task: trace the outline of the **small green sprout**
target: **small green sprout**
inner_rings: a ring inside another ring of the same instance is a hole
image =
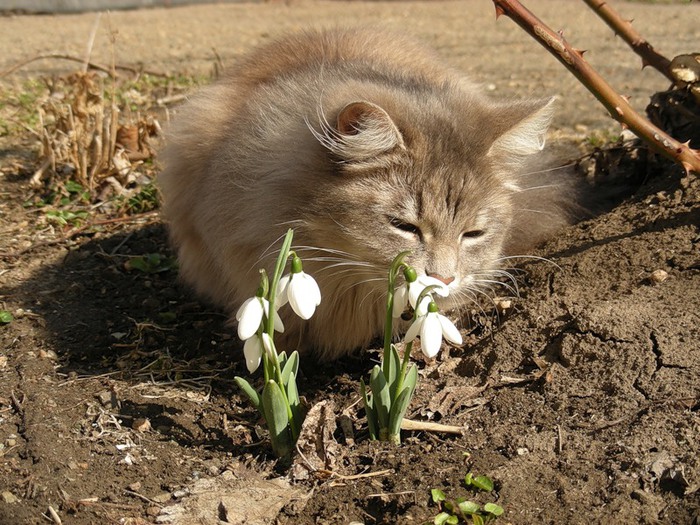
[[[495,520],[504,513],[504,509],[495,503],[490,502],[483,505],[459,496],[454,501],[447,498],[443,491],[439,489],[431,489],[431,500],[438,506],[440,511],[433,520],[434,525],[441,525],[445,524],[454,525],[461,523],[477,525],[485,525]],[[485,475],[474,476],[471,472],[465,476],[465,483],[467,487],[490,493],[494,487],[493,481]]]
[[[142,256],[138,256],[130,258],[125,265],[127,270],[137,270],[144,273],[151,274],[159,273],[174,269],[177,265],[176,260],[171,257],[165,256],[159,253],[152,253]]]
[[[475,476],[474,477],[472,473],[468,473],[465,477],[465,485],[468,487],[472,486],[480,490],[488,492],[492,491],[494,487],[492,480],[486,476],[483,475]]]
[[[0,310],[0,324],[8,324],[14,320],[13,316],[9,311],[5,310]]]
[[[48,221],[59,225],[60,226],[76,226],[83,222],[88,216],[88,211],[48,210],[45,214]]]

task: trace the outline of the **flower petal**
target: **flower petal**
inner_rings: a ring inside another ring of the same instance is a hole
[[[239,321],[248,304],[252,301],[256,299],[256,297],[251,297],[242,303],[237,312],[235,317],[237,321]]]
[[[270,338],[269,334],[263,332],[262,337],[262,341],[264,349],[268,355],[272,355],[273,354],[275,350],[275,346],[272,339]]]
[[[426,294],[420,304],[415,307],[415,311],[418,316],[425,316],[428,312],[428,307],[431,302],[433,302],[433,298],[430,294]]]
[[[443,297],[447,297],[449,294],[449,289],[447,285],[443,282],[433,277],[424,274],[418,277],[417,282],[424,288],[428,286],[437,286],[437,288],[432,289],[431,293],[435,293]]]
[[[406,333],[404,340],[407,343],[413,341],[419,333],[425,319],[425,316],[420,316],[411,325]]]
[[[274,330],[280,333],[283,333],[285,329],[283,322],[277,310],[274,310],[273,316],[274,315],[273,321],[274,323]]]
[[[278,282],[276,293],[275,306],[276,309],[280,308],[285,305],[288,301],[288,286],[291,278],[291,274],[287,274],[282,276]]]
[[[313,278],[301,272],[293,275],[289,284],[288,293],[289,302],[294,312],[304,320],[308,320],[314,313],[321,300],[320,291],[316,282]]]
[[[394,299],[392,313],[392,317],[397,318],[401,316],[406,309],[408,301],[408,287],[406,284],[395,289],[394,294]]]
[[[263,307],[261,298],[255,297],[243,303],[245,304],[239,309],[237,316],[239,322],[238,327],[238,335],[240,339],[247,340],[255,334],[260,326],[263,318]]]
[[[433,358],[440,350],[442,342],[442,328],[439,319],[435,313],[429,313],[425,318],[420,332],[421,342],[421,348],[424,354],[429,358]]]
[[[438,318],[442,329],[442,333],[445,339],[451,343],[455,345],[461,345],[463,341],[462,342],[462,337],[459,331],[455,326],[448,318],[441,314],[438,314]]]
[[[246,361],[246,365],[250,373],[252,373],[259,367],[261,360],[263,347],[259,337],[253,336],[245,341],[243,349]]]

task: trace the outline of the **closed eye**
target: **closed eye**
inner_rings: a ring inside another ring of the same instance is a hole
[[[463,233],[462,236],[463,239],[475,239],[481,237],[485,234],[485,230],[472,230]]]
[[[420,236],[421,232],[419,227],[413,224],[405,222],[398,218],[394,217],[390,217],[389,220],[390,224],[395,228],[401,231],[409,233],[415,235]]]

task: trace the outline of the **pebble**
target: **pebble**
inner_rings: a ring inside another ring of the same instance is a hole
[[[0,496],[5,503],[10,504],[16,503],[20,501],[12,492],[8,491],[3,491],[0,495]]]
[[[668,273],[664,270],[658,269],[651,273],[650,278],[651,282],[654,284],[660,284],[664,282],[668,277]]]

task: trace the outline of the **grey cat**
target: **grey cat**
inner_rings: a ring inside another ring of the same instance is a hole
[[[564,205],[571,184],[553,181],[553,171],[539,169],[532,156],[541,151],[552,113],[552,100],[498,101],[487,98],[480,88],[420,45],[397,35],[369,29],[339,29],[296,34],[262,47],[245,58],[221,80],[197,94],[180,110],[171,130],[160,184],[172,239],[177,248],[182,277],[198,291],[233,313],[258,287],[258,267],[272,268],[282,234],[290,227],[295,229],[294,245],[304,261],[304,270],[318,280],[323,299],[312,320],[304,322],[282,312],[287,327],[278,349],[312,349],[321,359],[334,359],[368,344],[383,331],[387,269],[397,252],[411,250],[409,261],[419,272],[439,278],[452,291],[441,307],[457,307],[470,303],[492,283],[505,256],[520,253],[570,221]]]

